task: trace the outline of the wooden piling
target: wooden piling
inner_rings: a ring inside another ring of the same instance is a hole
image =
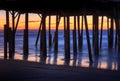
[[[7,41],[8,35],[7,37],[8,33],[8,27],[5,23],[4,28],[4,59],[7,59]]]
[[[67,42],[66,40],[67,46],[68,57],[70,60],[70,18],[71,17],[67,16]]]
[[[41,55],[43,53],[43,15],[41,21],[42,22],[41,26],[42,28],[40,29],[39,27],[39,32],[38,33],[39,35],[37,36],[40,36],[40,53]],[[40,32],[41,32],[41,33],[40,34]],[[43,56],[44,55],[42,55],[42,56]]]
[[[81,29],[80,29],[80,16],[77,16],[77,22],[78,22],[78,47],[81,50],[82,49],[82,35],[83,35],[82,33],[83,33],[83,16],[81,21]],[[81,31],[80,31],[81,30]]]
[[[76,36],[76,16],[74,16],[74,24],[73,37],[73,54],[76,54],[77,53],[77,49]]]
[[[6,10],[6,24],[9,28],[9,12],[10,11]]]
[[[76,31],[74,30],[72,30],[73,36],[73,54],[76,55],[77,53],[76,40],[75,41],[76,35]]]
[[[113,18],[111,18],[111,26],[109,30],[109,48],[112,49],[113,45],[113,35],[114,37],[113,32],[113,26],[114,28],[113,22]]]
[[[8,38],[8,34],[9,22],[9,12],[10,11],[6,10],[6,24],[4,26],[4,59],[7,59],[7,46]]]
[[[50,49],[52,44],[52,40],[51,27],[51,16],[49,16],[49,33],[48,34],[49,38],[49,42],[48,45],[49,43],[49,47]]]
[[[64,46],[65,58],[67,57],[66,53],[67,55],[66,46],[67,48],[66,43],[66,17],[64,15]]]
[[[45,58],[47,56],[47,52],[46,39],[46,15],[44,13],[42,16],[43,23],[42,26],[42,30],[41,34],[42,32],[42,37],[41,42],[42,40],[42,53]]]
[[[109,34],[110,36],[109,32],[110,34],[109,29],[110,25],[109,21],[109,17],[107,17],[107,30],[108,42],[108,49],[109,47],[109,40],[110,39],[109,36],[110,38]]]
[[[42,42],[43,36],[42,30],[44,29],[39,30],[41,31],[40,38],[40,53],[42,53],[42,52],[43,46],[42,48],[43,44]]]
[[[8,37],[9,43],[9,59],[14,59],[13,50],[13,32],[11,28],[8,28],[8,33],[9,39]]]
[[[12,34],[11,32],[12,36],[12,53],[14,57],[15,49],[15,11],[12,11]]]
[[[91,62],[93,62],[92,57],[91,47],[89,35],[88,27],[87,18],[85,14],[84,13],[84,18],[86,31],[87,42],[88,48],[89,60]]]
[[[92,20],[92,47],[94,48],[95,35],[95,22],[94,15],[91,17],[93,17]]]
[[[102,47],[102,41],[103,29],[103,23],[104,17],[102,15],[101,22],[101,26],[100,39],[100,50]]]
[[[93,20],[94,19],[95,30],[94,33],[94,53],[95,55],[99,55],[99,36],[98,38],[99,33],[98,28],[98,24],[99,16],[96,14],[92,16],[94,16]]]
[[[24,43],[23,47],[23,51],[24,57],[22,58],[27,59],[28,57],[29,51],[29,47],[28,34],[28,17],[29,17],[28,13],[25,13],[25,25],[24,34],[23,45]]]
[[[64,26],[65,34],[64,32],[65,36],[65,40],[64,38],[65,42],[65,59],[70,59],[70,25],[69,21],[70,23],[69,16],[65,17],[64,18]]]
[[[42,20],[42,18],[40,23],[38,32],[35,44],[36,48],[37,47],[38,42],[40,34],[41,34],[42,22],[43,24]]]
[[[54,40],[54,51],[57,52],[58,52],[58,31],[59,21],[59,17],[60,16],[56,15],[56,28]]]
[[[16,23],[15,28],[15,32],[14,33],[16,34],[17,29],[19,21],[21,14],[18,14],[17,22]]]

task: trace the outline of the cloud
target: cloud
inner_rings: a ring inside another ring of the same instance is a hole
[[[29,23],[41,22],[40,21],[40,20],[30,20]]]

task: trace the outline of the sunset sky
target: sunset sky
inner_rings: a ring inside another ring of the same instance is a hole
[[[37,29],[35,30],[39,29],[39,26],[41,19],[38,15],[38,14],[29,13],[29,29]],[[0,13],[0,29],[3,29],[4,24],[6,23],[5,18],[6,20],[5,11],[1,10]],[[20,18],[19,24],[18,25],[18,29],[24,29],[25,25],[25,16],[23,13]],[[56,24],[56,20],[55,22],[56,18],[57,17],[53,16],[52,16],[51,20],[52,18],[51,23],[51,28],[54,29],[55,29]],[[89,29],[93,28],[92,27],[92,16],[87,16],[88,19]],[[70,28],[73,29],[74,25],[73,15],[72,17],[71,15],[70,20]],[[59,29],[63,29],[63,19],[62,17],[59,25]],[[104,17],[104,29],[108,28],[105,26],[107,25],[106,22],[106,20],[107,22],[106,17]],[[99,17],[99,29],[101,25],[101,17]],[[46,19],[46,24],[48,30],[48,16]],[[10,17],[10,26],[12,26],[11,23],[12,25],[11,18],[11,14]],[[81,20],[81,17],[80,18]],[[81,21],[80,22],[81,24]]]

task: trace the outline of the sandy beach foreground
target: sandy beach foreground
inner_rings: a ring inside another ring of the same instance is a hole
[[[44,64],[33,62],[22,61],[14,60],[0,60],[0,81],[120,81],[120,71],[103,70],[98,69],[94,68],[89,68],[75,67],[71,66],[55,65]]]

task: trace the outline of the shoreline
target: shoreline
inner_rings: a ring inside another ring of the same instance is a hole
[[[3,81],[9,81],[7,80],[12,81],[108,81],[106,80],[111,81],[118,81],[120,80],[119,78],[120,70],[115,71],[102,69],[92,68],[77,67],[73,66],[61,65],[56,65],[46,64],[34,62],[25,61],[17,60],[0,60],[0,76],[1,76],[0,80]]]
[[[94,67],[101,69],[101,68],[103,69],[107,69],[116,70],[120,69],[120,55],[118,54],[117,53],[113,47],[113,49],[109,51],[107,45],[107,43],[105,42],[107,38],[106,39],[107,33],[107,31],[104,31],[105,35],[103,35],[103,42],[102,49],[100,51],[100,55],[96,58],[93,53],[93,58],[94,64],[91,66]],[[64,55],[64,50],[63,35],[63,31],[60,31],[59,38],[60,39],[59,44],[60,45],[59,48],[58,54],[55,54],[54,51],[53,47],[51,50],[48,48],[47,49],[47,58],[46,62],[50,64],[54,64],[54,63],[58,65],[63,65],[65,64],[64,59],[65,53]],[[85,38],[84,37],[86,37],[84,34],[83,37],[84,38],[84,39],[82,40],[86,42],[83,42],[84,47],[83,48],[80,52],[79,50],[76,58],[73,58],[73,50],[72,45],[69,46],[71,46],[71,50],[70,55],[72,58],[70,58],[70,64],[68,65],[72,66],[74,65],[82,67],[88,67],[92,65],[89,64],[89,60],[87,47],[86,38]],[[35,43],[36,33],[37,35],[36,31],[32,31],[28,33],[30,34],[29,41],[30,42],[29,45],[29,55],[28,60],[33,61],[41,62],[40,51],[40,46],[38,43],[37,49],[34,44]],[[18,32],[20,31],[16,32],[16,39],[15,58],[19,59],[23,59],[23,40],[22,35],[23,37],[23,32]],[[0,56],[1,54],[3,59],[4,57],[4,47],[3,43],[4,45],[3,38],[3,32],[1,32],[1,41],[0,45],[1,43],[0,49],[1,49],[0,51],[1,53]],[[72,38],[72,34],[70,34],[71,40]],[[91,37],[92,33],[92,31],[90,35]],[[50,32],[53,33],[54,36],[54,32]],[[91,38],[90,40],[92,40]]]

